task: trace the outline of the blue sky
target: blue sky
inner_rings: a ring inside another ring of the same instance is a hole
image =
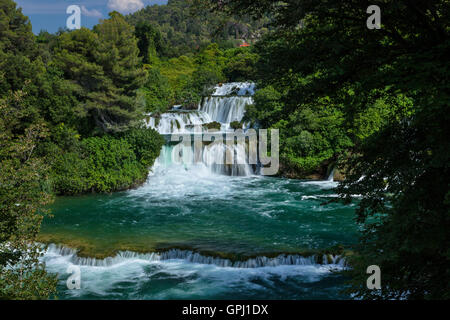
[[[56,32],[61,27],[66,27],[66,21],[69,16],[66,12],[68,5],[79,5],[82,11],[81,20],[81,26],[91,28],[98,23],[100,19],[104,19],[108,17],[108,12],[115,10],[125,14],[136,11],[148,5],[159,4],[165,4],[168,0],[14,0],[18,6],[22,8],[22,12],[30,18],[33,28],[33,32],[37,34],[42,30],[46,30],[52,33]]]

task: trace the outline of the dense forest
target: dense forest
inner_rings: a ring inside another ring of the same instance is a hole
[[[436,299],[449,298],[450,268],[449,250],[450,204],[449,176],[450,136],[449,55],[450,51],[450,3],[446,1],[375,1],[367,2],[334,0],[317,2],[294,0],[275,2],[268,0],[226,0],[222,1],[199,1],[212,10],[234,13],[253,14],[256,18],[270,14],[277,29],[258,42],[255,49],[258,54],[257,77],[260,89],[255,95],[255,105],[247,111],[248,119],[260,122],[263,126],[280,129],[281,161],[290,170],[307,172],[326,159],[336,159],[347,177],[338,189],[345,202],[360,195],[356,220],[365,228],[358,252],[351,260],[353,269],[349,272],[353,280],[349,291],[356,297],[378,299],[383,298]],[[366,267],[375,264],[383,270],[383,288],[381,292],[368,290],[365,286]],[[382,8],[382,29],[369,30],[366,26],[367,6],[377,4]]]
[[[287,0],[281,3],[267,0],[171,1],[162,6],[150,6],[128,16],[115,12],[92,29],[33,34],[30,22],[12,0],[5,0],[0,3],[0,254],[0,298],[46,298],[52,295],[56,280],[38,262],[38,248],[32,245],[31,255],[23,252],[35,240],[45,207],[57,195],[73,195],[94,192],[102,193],[128,189],[144,182],[163,144],[163,139],[155,130],[142,128],[145,113],[161,114],[177,103],[193,110],[214,83],[255,80],[258,89],[244,119],[256,127],[280,130],[280,176],[296,178],[324,177],[334,166],[345,179],[338,189],[343,201],[351,202],[359,194],[357,220],[364,229],[361,245],[350,259],[353,269],[348,272],[353,280],[350,293],[363,298],[449,298],[450,269],[449,238],[450,217],[449,144],[449,95],[450,7],[448,1],[384,1],[381,30],[366,29],[367,6],[348,0],[311,1]],[[385,289],[376,295],[365,289],[366,267],[374,264],[382,266]],[[243,40],[251,43],[251,47],[239,47]],[[18,269],[5,267],[14,264],[24,266]]]
[[[217,43],[221,48],[226,49],[233,48],[245,41],[253,44],[271,29],[269,15],[265,15],[257,19],[252,19],[250,15],[243,15],[227,14],[219,12],[212,12],[206,8],[199,6],[193,6],[194,1],[173,0],[169,0],[167,5],[157,5],[149,6],[126,17],[127,21],[138,29],[142,28],[145,25],[153,27],[155,34],[152,41],[155,41],[155,48],[160,55],[167,57],[176,57],[190,53],[198,52],[205,48],[212,43]]]

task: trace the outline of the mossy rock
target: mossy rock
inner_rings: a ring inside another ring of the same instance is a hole
[[[333,179],[334,177],[334,181],[344,181],[345,179],[345,175],[340,171],[336,169],[335,168]]]
[[[220,123],[215,121],[215,122],[208,123],[203,126],[205,127],[209,130],[214,129],[219,130],[221,129],[221,125]]]

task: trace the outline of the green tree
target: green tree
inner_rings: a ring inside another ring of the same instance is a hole
[[[225,51],[225,56],[227,60],[226,64],[223,71],[228,80],[234,82],[253,80],[257,77],[255,73],[256,63],[258,59],[258,55],[248,48],[233,48]]]
[[[84,126],[77,129],[84,135],[89,135],[96,131],[99,131],[98,126],[95,120],[97,116],[94,110],[89,109],[88,104],[91,100],[90,93],[102,91],[102,83],[109,81],[105,75],[102,66],[98,64],[94,58],[94,54],[99,42],[97,34],[86,28],[80,28],[82,29],[63,33],[58,38],[54,49],[52,65],[63,72],[63,78],[70,82],[74,88],[73,93],[75,97],[79,102],[74,110],[76,116],[83,120]]]
[[[149,67],[148,72],[148,76],[146,82],[143,87],[139,92],[140,98],[144,100],[145,107],[145,111],[160,114],[158,113],[163,113],[168,110],[171,105],[174,101],[174,90],[171,86],[167,78],[163,75],[161,73],[159,69],[154,67]]]
[[[149,170],[158,156],[164,141],[162,137],[155,131],[151,129],[134,129],[121,133],[116,136],[106,135],[99,137],[91,137],[80,140],[66,126],[60,125],[54,134],[58,143],[48,143],[45,148],[45,155],[53,155],[46,160],[52,167],[50,178],[54,192],[60,195],[69,195],[82,194],[88,192],[96,192],[103,193],[124,190],[144,182],[148,175]]]
[[[169,0],[166,5],[157,5],[149,6],[126,17],[127,21],[131,24],[137,27],[142,23],[147,24],[150,22],[153,26],[157,27],[166,45],[163,51],[163,55],[171,58],[194,53],[200,52],[213,42],[221,44],[221,48],[235,47],[242,42],[242,38],[248,41],[253,41],[261,37],[267,30],[267,23],[269,19],[266,17],[256,20],[252,19],[248,15],[244,17],[230,16],[216,12],[212,13],[209,8],[199,5],[200,1],[196,0]]]
[[[145,80],[145,72],[142,66],[136,39],[134,35],[134,28],[127,24],[123,16],[116,12],[110,13],[110,19],[104,20],[94,28],[94,32],[84,28],[71,32],[63,34],[60,38],[55,50],[56,59],[55,64],[63,71],[66,78],[72,80],[77,86],[76,95],[80,103],[79,115],[91,119],[90,126],[91,131],[97,128],[104,132],[113,132],[125,130],[134,125],[143,118],[144,111],[136,101],[137,91],[143,84]]]
[[[42,158],[36,152],[39,143],[48,136],[46,127],[41,118],[39,108],[31,103],[34,95],[22,93],[21,88],[31,89],[35,81],[46,73],[42,60],[37,56],[38,52],[29,21],[21,12],[13,1],[5,0],[0,3],[0,299],[46,299],[55,293],[56,277],[46,273],[44,264],[39,261],[42,249],[35,241],[44,212],[43,207],[52,200],[48,183],[48,168]]]
[[[0,96],[4,95],[10,90],[21,90],[25,79],[32,80],[36,71],[36,67],[33,63],[37,56],[37,48],[28,18],[23,15],[20,8],[16,8],[16,3],[11,0],[5,0],[0,3]]]
[[[141,120],[143,117],[141,109],[137,109],[136,98],[136,92],[141,86],[145,79],[145,73],[140,64],[141,62],[138,56],[139,52],[137,45],[137,41],[134,35],[134,28],[129,25],[125,20],[122,15],[116,12],[112,12],[109,19],[103,20],[101,24],[95,26],[94,30],[98,35],[98,46],[94,52],[94,58],[97,64],[101,66],[103,71],[104,77],[98,85],[100,90],[89,93],[89,98],[86,104],[87,109],[91,111],[97,123],[106,131],[112,131],[123,130],[127,128],[137,120]]]
[[[35,152],[38,141],[44,138],[47,133],[44,125],[39,123],[31,125],[22,132],[18,133],[14,130],[23,117],[22,92],[16,92],[5,100],[0,100],[0,242],[0,298],[7,299],[46,299],[53,295],[56,287],[56,277],[46,273],[44,264],[39,261],[42,249],[40,245],[36,243],[36,239],[44,213],[43,206],[51,201],[50,191],[47,184],[48,168],[43,160],[36,156]]]
[[[164,40],[158,28],[154,26],[147,22],[139,22],[135,28],[135,35],[138,40],[137,44],[140,52],[139,56],[143,58],[143,63],[150,64],[160,55],[164,55],[166,50],[164,44]]]
[[[338,189],[345,201],[352,201],[355,194],[361,195],[357,212],[358,221],[364,229],[361,243],[356,254],[351,258],[353,283],[349,291],[357,297],[374,299],[387,298],[433,299],[449,298],[450,285],[449,222],[449,126],[449,63],[447,57],[450,46],[449,22],[450,3],[444,0],[422,1],[385,1],[359,2],[343,0],[317,2],[293,0],[278,2],[266,0],[225,0],[220,2],[208,1],[215,9],[260,16],[271,13],[278,30],[257,44],[259,56],[258,73],[263,86],[272,85],[281,95],[284,115],[277,125],[284,125],[287,131],[286,142],[292,146],[292,151],[300,155],[316,145],[317,128],[330,124],[327,119],[323,124],[307,114],[320,112],[314,108],[322,101],[332,108],[333,121],[352,141],[347,150],[350,157],[343,164],[347,174],[346,180]],[[366,267],[373,264],[379,265],[382,271],[382,290],[374,292],[366,289]],[[369,30],[366,26],[366,7],[374,4],[379,5],[382,13],[382,25],[380,30]],[[297,130],[290,130],[289,118],[296,114],[308,121]],[[332,135],[325,138],[320,150],[335,149],[337,145]],[[264,104],[255,108],[264,110]]]
[[[222,71],[224,67],[226,58],[225,60],[222,50],[220,50],[217,44],[211,44],[204,50],[195,56],[196,69],[193,74],[192,80],[190,85],[190,89],[197,93],[201,95],[205,95],[209,93],[207,90],[208,89],[219,82],[224,82],[226,79]]]

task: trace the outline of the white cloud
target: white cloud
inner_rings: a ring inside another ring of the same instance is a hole
[[[131,13],[143,8],[144,4],[142,0],[109,0],[108,2],[108,6],[111,10],[115,10],[122,13]]]
[[[99,18],[103,16],[101,12],[95,9],[89,10],[83,5],[81,7],[82,14],[91,17],[99,17]]]

